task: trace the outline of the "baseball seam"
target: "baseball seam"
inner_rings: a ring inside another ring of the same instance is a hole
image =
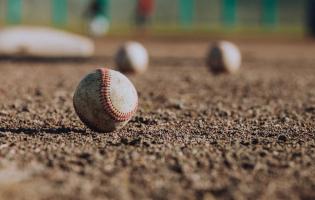
[[[99,75],[100,73],[100,78],[99,97],[102,105],[105,110],[109,114],[112,119],[116,121],[121,122],[129,120],[136,111],[138,106],[138,101],[137,101],[135,106],[131,111],[126,113],[122,112],[115,108],[111,100],[110,95],[110,89],[111,79],[110,75],[109,70],[105,68],[100,68],[102,69],[98,69]]]

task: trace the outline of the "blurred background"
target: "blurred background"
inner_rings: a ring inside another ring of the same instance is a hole
[[[85,34],[89,32],[92,20],[98,17],[98,24],[104,24],[101,26],[106,26],[106,32],[110,35],[126,35],[134,32],[136,27],[157,35],[199,34],[199,36],[221,34],[240,34],[247,33],[259,35],[269,33],[290,36],[302,36],[308,33],[314,32],[314,15],[312,11],[314,10],[314,0],[154,0],[42,0],[0,0],[0,26],[21,24],[42,25],[47,25]]]

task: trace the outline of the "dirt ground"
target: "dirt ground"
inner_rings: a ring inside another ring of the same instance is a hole
[[[243,65],[240,73],[233,75],[212,76],[204,65],[204,58],[208,45],[208,41],[187,41],[165,40],[143,41],[151,55],[151,66],[145,74],[129,76],[139,92],[140,103],[138,112],[126,127],[116,132],[104,134],[92,132],[83,125],[75,114],[72,104],[72,95],[77,84],[86,73],[100,66],[114,66],[112,56],[123,40],[114,39],[97,42],[97,55],[94,59],[85,61],[69,60],[20,60],[0,59],[0,199],[201,199],[315,199],[315,42],[236,41],[243,53]]]

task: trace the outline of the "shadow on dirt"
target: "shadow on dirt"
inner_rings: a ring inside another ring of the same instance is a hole
[[[20,134],[18,133],[31,134],[29,135],[42,133],[59,134],[75,133],[79,133],[83,134],[88,133],[86,129],[72,128],[64,128],[66,127],[58,128],[26,128],[21,127],[17,128],[0,128],[0,132],[8,132],[15,133]]]
[[[0,62],[22,62],[40,63],[44,62],[51,63],[66,63],[64,62],[77,63],[88,62],[94,59],[92,58],[73,57],[57,57],[53,58],[47,57],[43,57],[25,56],[0,56]]]

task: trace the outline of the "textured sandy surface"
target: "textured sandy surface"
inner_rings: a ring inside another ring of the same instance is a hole
[[[140,108],[136,115],[126,127],[120,131],[106,134],[98,134],[86,129],[75,114],[72,104],[72,97],[75,87],[83,76],[98,66],[106,64],[112,66],[114,53],[122,41],[114,41],[98,42],[98,58],[86,62],[65,61],[39,61],[29,60],[11,61],[3,58],[0,63],[0,199],[199,199],[315,199],[315,43],[283,43],[239,42],[244,57],[244,61],[241,72],[233,76],[213,76],[205,69],[203,57],[207,48],[207,43],[203,41],[191,42],[158,41],[145,43],[153,57],[149,71],[139,76],[130,76],[139,93]]]

